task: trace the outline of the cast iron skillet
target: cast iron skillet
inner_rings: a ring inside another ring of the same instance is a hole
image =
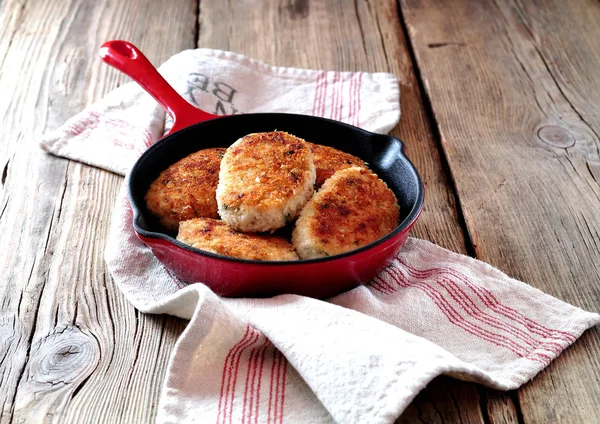
[[[180,97],[158,73],[150,63],[136,47],[126,41],[109,41],[101,46],[101,56],[104,61],[133,78],[167,110],[175,121],[171,132],[148,149],[137,161],[128,177],[129,197],[134,215],[133,226],[139,238],[148,245],[165,267],[185,282],[203,282],[216,293],[225,296],[269,296],[286,293],[297,294],[319,298],[327,298],[367,282],[393,259],[407,239],[409,231],[421,212],[424,200],[422,182],[416,170],[404,153],[404,144],[398,139],[390,136],[375,134],[347,124],[323,118],[293,114],[269,113],[234,115],[219,117],[199,110]],[[399,225],[388,235],[368,245],[353,251],[326,258],[283,262],[243,260],[210,253],[193,248],[176,240],[175,235],[162,227],[146,208],[144,197],[150,185],[167,167],[193,152],[209,147],[227,147],[242,136],[257,132],[267,132],[275,130],[285,131],[312,142],[334,147],[360,157],[396,194],[400,207]]]

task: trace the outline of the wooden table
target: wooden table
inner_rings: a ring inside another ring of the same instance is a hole
[[[391,133],[403,139],[426,184],[426,207],[412,235],[479,258],[548,293],[591,311],[600,311],[600,4],[596,1],[436,0],[337,0],[223,1],[81,0],[0,0],[0,115],[3,121],[0,148],[0,279],[0,421],[9,423],[49,421],[78,423],[106,421],[149,422],[153,418],[169,355],[187,322],[170,317],[145,315],[136,311],[117,290],[106,271],[103,255],[114,201],[122,178],[109,172],[45,154],[36,145],[42,134],[129,79],[100,62],[97,49],[105,40],[121,38],[137,44],[156,65],[182,49],[205,47],[232,50],[275,65],[345,70],[386,71],[396,74],[401,83],[402,122]],[[399,422],[530,423],[600,423],[600,330],[594,327],[522,390],[505,393],[441,377],[430,384],[403,414]]]

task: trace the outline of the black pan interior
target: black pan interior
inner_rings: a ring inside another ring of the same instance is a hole
[[[228,116],[197,124],[179,131],[164,138],[148,149],[135,164],[129,176],[129,194],[134,210],[134,226],[138,232],[148,237],[166,238],[174,242],[174,234],[170,233],[161,226],[146,209],[144,197],[150,185],[167,167],[190,154],[199,150],[212,147],[227,147],[240,138],[250,133],[274,131],[284,131],[314,143],[327,145],[360,157],[396,194],[400,207],[400,226],[384,239],[404,229],[417,217],[423,202],[423,189],[421,180],[415,168],[404,154],[404,145],[399,139],[385,135],[376,134],[336,121],[303,115],[266,113]]]

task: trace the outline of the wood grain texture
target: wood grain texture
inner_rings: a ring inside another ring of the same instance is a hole
[[[45,154],[36,145],[41,134],[58,126],[66,119],[128,79],[100,63],[97,52],[101,42],[114,38],[126,38],[138,44],[152,60],[161,61],[180,50],[194,46],[196,7],[192,1],[165,5],[156,2],[80,1],[50,2],[26,0],[0,2],[0,85],[3,89],[0,105],[3,135],[0,145],[0,166],[2,170],[2,199],[0,213],[0,263],[2,308],[0,315],[0,422],[60,422],[137,421],[146,422],[152,419],[169,354],[185,323],[173,318],[147,316],[138,313],[123,297],[106,273],[103,257],[113,203],[123,179],[113,174]]]
[[[482,403],[485,407],[488,419],[490,424],[518,424],[522,422],[522,418],[518,400],[516,400],[519,391],[501,392],[489,389],[485,391]]]
[[[474,384],[458,381],[444,376],[435,379],[421,392],[417,396],[396,422],[398,424],[426,423],[428,424],[457,423],[472,424],[486,422],[484,413],[480,408],[480,397],[477,388]]]
[[[420,91],[404,36],[396,3],[392,1],[282,1],[277,4],[266,0],[259,2],[244,2],[231,4],[224,2],[200,2],[198,46],[231,50],[274,65],[350,71],[392,72],[400,79],[402,120],[391,133],[405,141],[409,156],[423,177],[427,198],[423,212],[413,231],[414,236],[424,238],[457,252],[466,252],[465,237],[460,225],[453,193],[441,164],[437,146],[421,99]],[[476,385],[441,378],[435,380],[406,411],[400,421],[409,423],[419,416],[437,417],[440,410],[444,421],[425,421],[430,422],[482,422],[483,414],[480,409]]]
[[[0,422],[147,422],[153,419],[170,352],[186,322],[171,317],[140,314],[124,299],[105,270],[103,257],[113,201],[123,180],[116,175],[42,153],[37,146],[38,137],[128,79],[99,61],[96,50],[103,41],[120,38],[135,42],[156,65],[178,51],[196,46],[232,50],[275,65],[343,70],[388,71],[398,76],[401,86],[402,122],[391,132],[406,142],[408,153],[423,177],[427,196],[426,207],[412,234],[459,252],[469,252],[542,289],[586,309],[600,310],[600,214],[600,111],[599,37],[600,5],[591,1],[544,2],[403,0],[400,11],[393,0],[288,0],[251,2],[118,0],[46,2],[39,0],[4,0],[0,2],[0,106],[3,135],[0,145],[0,303]],[[421,392],[397,422],[476,423],[598,422],[600,333],[593,329],[520,392],[503,393],[444,377],[437,378]],[[403,31],[407,28],[417,64],[413,62]]]
[[[469,232],[477,257],[542,290],[591,311],[600,311],[600,185],[596,173],[599,150],[600,60],[600,3],[588,1],[518,2],[509,0],[436,2],[407,0],[402,2],[402,10],[427,94],[429,98]],[[600,397],[599,345],[600,332],[596,327],[556,360],[532,382],[518,392],[524,422],[600,422],[600,411],[597,407]]]
[[[423,177],[427,192],[427,199],[423,214],[415,226],[414,235],[427,239],[458,252],[466,252],[464,236],[460,226],[453,194],[441,164],[437,146],[421,100],[419,86],[413,70],[413,64],[405,42],[396,3],[388,0],[372,1],[334,1],[304,2],[287,0],[274,4],[268,1],[229,4],[225,2],[200,2],[198,46],[231,50],[274,65],[350,71],[392,72],[400,79],[402,119],[392,133],[405,141],[409,155]]]

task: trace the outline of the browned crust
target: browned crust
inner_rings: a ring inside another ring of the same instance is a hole
[[[276,261],[287,260],[297,260],[298,258],[290,242],[282,237],[278,236],[243,233],[232,228],[222,221],[208,218],[198,218],[180,222],[177,239],[196,248],[227,256],[252,260],[272,260]]]
[[[393,192],[372,172],[363,168],[353,167],[338,172],[328,180],[321,189],[311,200],[302,212],[296,225],[306,225],[315,251],[319,251],[327,255],[334,255],[355,249],[377,240],[390,232],[398,225],[399,211],[397,200]]]
[[[329,178],[336,172],[354,166],[366,168],[366,164],[359,158],[350,154],[328,146],[307,142],[308,145],[313,155],[313,160],[316,170],[316,177],[315,188],[318,189]]]
[[[237,143],[229,148],[224,156],[223,169],[227,169],[228,188],[223,194],[220,200],[223,206],[227,208],[255,208],[259,211],[267,210],[278,206],[292,198],[305,186],[312,167],[312,156],[309,149],[304,140],[284,132],[274,131],[274,132],[250,134],[244,137]]]
[[[210,148],[193,153],[172,165],[160,174],[158,178],[152,183],[145,197],[147,208],[151,213],[159,218],[162,225],[176,232],[179,222],[193,218],[200,217],[218,218],[216,194],[221,159],[226,150],[225,148]]]

